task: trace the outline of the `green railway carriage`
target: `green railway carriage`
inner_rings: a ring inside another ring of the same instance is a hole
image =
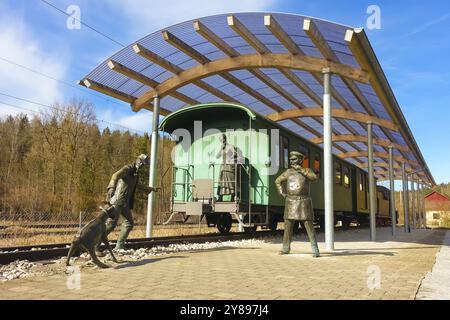
[[[216,226],[222,232],[228,232],[233,222],[240,223],[246,231],[255,231],[257,226],[274,230],[283,218],[284,200],[277,192],[274,182],[277,176],[288,167],[288,155],[290,151],[300,151],[306,155],[303,165],[312,168],[319,176],[319,181],[311,184],[311,194],[313,201],[316,222],[323,228],[324,222],[324,203],[323,180],[323,150],[316,145],[256,113],[244,106],[230,103],[213,103],[186,107],[172,113],[164,118],[160,125],[160,130],[171,135],[177,142],[172,151],[172,181],[170,218],[179,213],[189,216],[204,216],[210,226]],[[335,177],[334,197],[335,201],[335,221],[347,226],[353,221],[360,223],[368,223],[368,181],[366,172],[351,163],[334,157]],[[215,156],[222,145],[218,138],[225,133],[229,143],[236,147],[239,164],[234,166],[235,174],[236,198],[224,197],[219,201],[218,193],[221,159]]]

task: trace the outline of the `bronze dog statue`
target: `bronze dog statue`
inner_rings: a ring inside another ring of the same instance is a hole
[[[110,216],[110,212],[115,209],[111,206],[106,208],[101,208],[102,211],[95,219],[91,221],[76,234],[71,245],[67,258],[66,265],[70,266],[70,258],[77,252],[81,250],[86,250],[90,255],[93,262],[100,268],[109,268],[109,266],[101,262],[96,255],[96,249],[102,241],[106,246],[111,255],[114,262],[118,263],[118,262],[113,253],[106,234],[106,221]]]

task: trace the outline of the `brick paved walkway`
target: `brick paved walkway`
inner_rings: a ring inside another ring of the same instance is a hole
[[[81,276],[81,289],[67,289],[67,276],[61,275],[15,280],[0,284],[0,299],[414,299],[421,281],[432,268],[446,231],[421,230],[406,235],[399,229],[396,241],[392,241],[389,228],[378,229],[378,242],[368,242],[369,230],[355,230],[336,233],[336,251],[332,253],[322,252],[322,257],[316,260],[309,256],[310,248],[305,235],[299,235],[293,245],[293,255],[285,256],[278,256],[281,238],[273,239],[262,245],[245,248],[228,248],[171,254],[151,258],[131,264],[124,264],[112,269],[103,270],[83,268]],[[323,234],[319,234],[320,247],[323,251]]]
[[[447,231],[444,241],[444,243],[441,249],[437,255],[437,259],[432,271],[430,271],[422,282],[420,288],[416,297],[416,299],[421,300],[450,300],[450,231]]]

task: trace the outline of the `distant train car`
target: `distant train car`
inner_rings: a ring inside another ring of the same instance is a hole
[[[274,181],[279,174],[288,168],[288,155],[290,151],[300,151],[306,155],[303,166],[314,169],[320,180],[311,184],[311,194],[313,201],[316,222],[323,228],[324,224],[323,149],[300,136],[254,112],[245,106],[229,103],[212,103],[187,107],[174,112],[165,117],[160,126],[160,130],[171,135],[177,142],[172,151],[173,164],[172,168],[171,213],[169,220],[176,214],[205,217],[209,226],[216,226],[223,234],[229,231],[233,222],[241,223],[246,231],[253,232],[258,226],[275,230],[279,221],[283,221],[284,200],[277,192]],[[334,191],[335,222],[340,221],[345,228],[352,223],[365,224],[369,223],[369,209],[368,178],[367,173],[350,162],[334,157],[335,182]],[[215,155],[221,147],[220,137],[225,133],[228,142],[236,148],[240,161],[235,167],[235,197],[218,197],[218,190],[222,160]],[[379,201],[382,217],[385,213],[384,198]],[[377,194],[383,198],[382,191]]]

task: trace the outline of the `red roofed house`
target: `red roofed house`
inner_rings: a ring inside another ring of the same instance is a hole
[[[425,201],[426,215],[427,226],[432,227],[450,227],[450,199],[446,196],[440,193],[435,191],[425,197]]]

